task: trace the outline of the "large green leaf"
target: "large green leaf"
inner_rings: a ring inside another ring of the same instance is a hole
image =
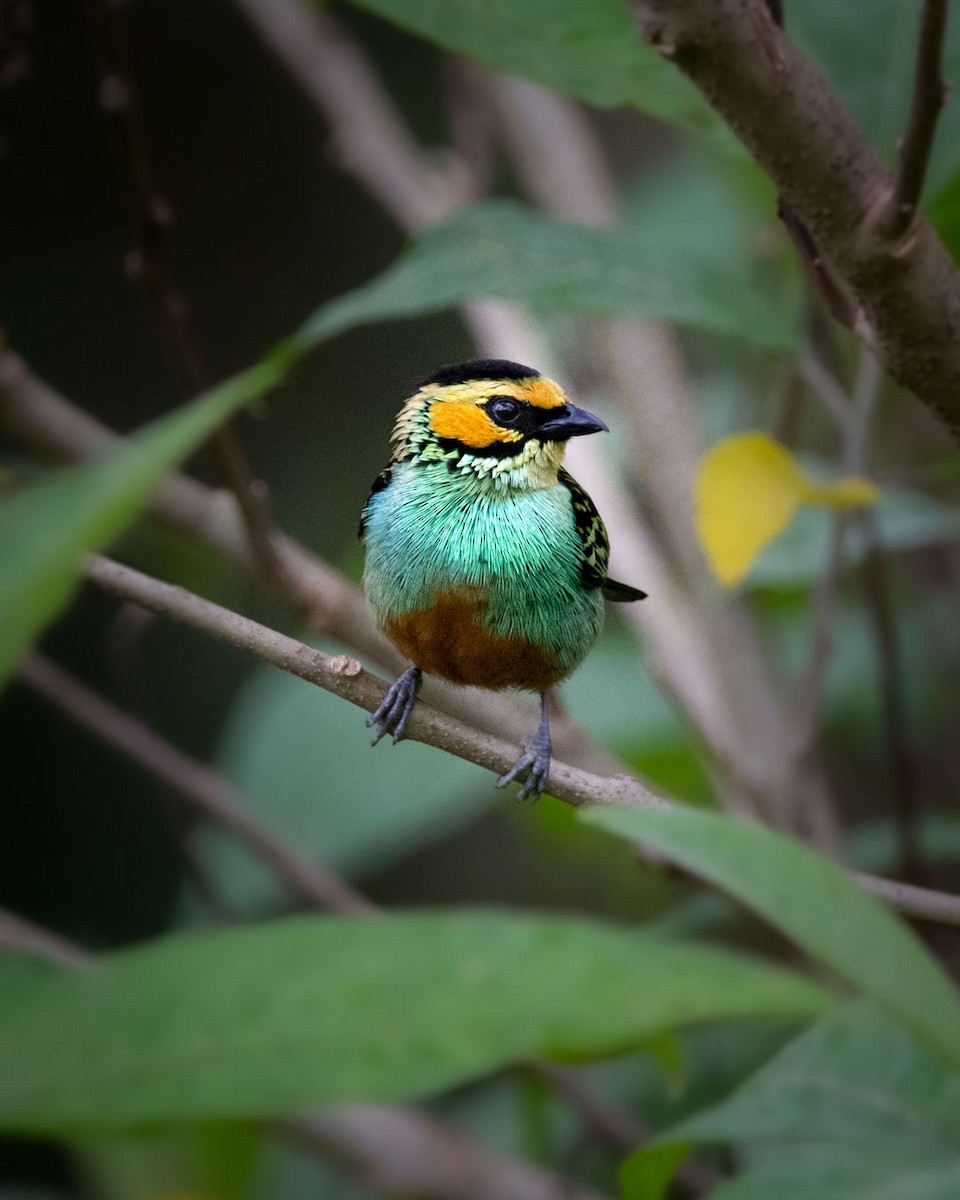
[[[794,940],[801,947],[940,1050],[954,1065],[960,1065],[960,1005],[950,980],[909,929],[878,902],[867,896],[842,869],[797,842],[762,827],[691,809],[627,810],[602,807],[585,811],[583,819],[651,847],[674,862],[729,892]]]
[[[357,325],[392,317],[407,317],[450,307],[476,297],[490,297],[525,303],[536,311],[618,317],[643,315],[739,339],[763,348],[786,350],[796,347],[798,334],[794,324],[760,293],[747,268],[732,262],[727,269],[701,255],[690,255],[635,226],[589,227],[540,216],[509,200],[475,204],[417,237],[397,262],[375,280],[322,307],[306,325],[301,336],[317,341]]]
[[[52,478],[25,491],[0,507],[0,685],[8,678],[26,647],[65,607],[72,593],[85,553],[105,546],[137,513],[163,476],[207,437],[231,413],[272,387],[284,373],[284,356],[275,355],[212,391],[204,398],[148,426],[106,456],[80,468],[61,471]]]
[[[356,918],[298,918],[250,928],[180,937],[105,959],[98,967],[40,980],[0,1010],[0,1127],[36,1131],[207,1116],[242,1116],[335,1102],[393,1100],[442,1090],[531,1055],[580,1058],[619,1054],[668,1029],[751,1014],[810,1015],[828,1004],[823,992],[804,979],[720,952],[568,918],[463,912]]]
[[[960,1191],[960,1077],[947,1071],[923,1046],[869,1005],[856,1005],[833,1015],[796,1039],[725,1101],[662,1134],[660,1142],[729,1141],[750,1147],[752,1164],[745,1175],[712,1194],[730,1200],[778,1197],[830,1200],[952,1200]]]
[[[601,106],[634,105],[668,121],[699,130],[717,130],[719,121],[689,82],[641,41],[621,0],[465,0],[353,0],[357,4],[448,49],[477,59],[491,68],[528,79]]]

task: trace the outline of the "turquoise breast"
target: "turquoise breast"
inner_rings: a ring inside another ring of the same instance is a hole
[[[485,488],[473,477],[450,472],[445,464],[417,465],[398,463],[387,487],[371,496],[365,514],[366,565],[363,584],[374,619],[382,630],[393,619],[431,606],[437,596],[461,588],[485,599],[483,622],[495,634],[520,637],[543,649],[556,663],[560,677],[576,668],[593,644],[603,623],[603,602],[599,589],[586,589],[581,582],[582,551],[568,489],[561,485],[539,490]]]

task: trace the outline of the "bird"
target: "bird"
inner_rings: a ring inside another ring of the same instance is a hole
[[[477,359],[441,368],[422,381],[401,408],[393,430],[391,462],[377,477],[362,512],[359,533],[365,549],[364,590],[373,622],[413,665],[401,674],[366,723],[375,729],[374,746],[388,733],[395,743],[403,737],[425,673],[459,684],[495,690],[518,689],[540,694],[540,725],[511,770],[498,779],[498,787],[520,781],[519,799],[536,802],[548,785],[552,750],[549,720],[551,690],[579,666],[599,635],[604,615],[603,599],[626,603],[646,598],[643,591],[608,577],[609,542],[605,526],[589,495],[562,466],[568,439],[608,430],[602,420],[571,402],[558,384],[528,366],[502,359]]]

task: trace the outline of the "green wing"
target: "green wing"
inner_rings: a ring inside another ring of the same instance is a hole
[[[602,588],[606,599],[615,602],[629,602],[645,598],[646,593],[608,578],[609,540],[604,524],[590,496],[565,469],[561,468],[558,474],[558,482],[568,489],[570,493],[575,525],[582,546],[581,581],[586,589]]]

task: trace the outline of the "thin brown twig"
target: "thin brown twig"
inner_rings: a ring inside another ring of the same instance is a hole
[[[26,952],[58,966],[74,968],[88,966],[93,959],[80,947],[72,943],[58,934],[5,909],[0,909],[0,950]]]
[[[905,681],[903,675],[899,640],[891,600],[886,564],[875,521],[871,513],[865,512],[859,515],[858,523],[867,544],[861,570],[862,585],[876,649],[883,730],[882,741],[887,751],[895,818],[900,847],[900,870],[910,882],[923,882],[925,874],[919,827],[920,811],[909,747]]]
[[[532,1064],[531,1069],[559,1098],[566,1102],[582,1123],[597,1139],[619,1154],[628,1154],[650,1141],[650,1131],[646,1125],[621,1108],[612,1104],[583,1083],[575,1070],[552,1063],[540,1062]],[[686,1194],[696,1197],[707,1195],[720,1181],[716,1172],[699,1162],[688,1160],[679,1166],[673,1177],[673,1183],[683,1189]]]
[[[372,903],[319,863],[307,861],[248,812],[244,798],[214,770],[194,760],[160,737],[144,723],[122,711],[44,656],[35,653],[22,662],[19,673],[24,682],[75,723],[156,776],[187,804],[231,833],[277,873],[298,897],[312,907],[350,913],[371,911]]]
[[[833,645],[833,622],[847,539],[853,520],[852,512],[840,511],[834,519],[829,552],[815,593],[807,666],[797,690],[795,702],[796,727],[794,751],[796,761],[802,765],[816,741],[828,667]],[[883,378],[879,367],[870,352],[864,349],[852,404],[853,419],[844,431],[843,468],[847,474],[860,475],[865,469],[873,416]]]
[[[900,163],[893,190],[881,226],[883,233],[894,242],[909,231],[917,211],[939,117],[948,95],[948,88],[943,76],[943,47],[950,0],[924,0],[921,12],[914,76],[913,92],[907,129],[901,145]]]
[[[777,214],[798,253],[809,279],[823,298],[831,314],[845,328],[853,330],[856,326],[857,314],[856,307],[835,280],[829,267],[824,260],[809,230],[790,204],[779,196],[777,203]]]
[[[190,327],[186,301],[176,284],[169,259],[169,237],[174,217],[171,205],[159,189],[151,161],[148,136],[137,99],[122,5],[110,0],[89,0],[89,9],[102,64],[101,103],[117,130],[137,226],[136,248],[127,255],[127,275],[140,290],[173,359],[188,397],[205,391],[211,381],[199,345]],[[211,436],[208,447],[218,473],[235,495],[262,581],[301,610],[307,599],[298,592],[277,550],[266,489],[262,482],[254,479],[240,441],[229,423],[222,426]]]
[[[285,1119],[273,1125],[289,1140],[307,1150],[338,1163],[378,1195],[429,1200],[604,1200],[594,1189],[560,1177],[533,1164],[497,1157],[459,1132],[406,1108],[359,1104],[338,1107]]]
[[[856,417],[849,397],[832,373],[812,354],[804,354],[798,360],[795,368],[798,374],[821,402],[844,434],[848,433],[854,424]]]
[[[87,578],[100,588],[254,654],[275,666],[372,712],[382,700],[387,686],[353,659],[328,655],[180,588],[150,577],[108,559],[93,555],[88,561]],[[517,747],[484,734],[421,703],[413,712],[406,737],[440,748],[499,774],[513,765]],[[551,767],[550,795],[577,808],[598,803],[637,808],[668,807],[672,803],[648,791],[637,780],[624,776],[600,777],[555,760]],[[960,926],[960,897],[859,874],[857,880],[909,917]]]

